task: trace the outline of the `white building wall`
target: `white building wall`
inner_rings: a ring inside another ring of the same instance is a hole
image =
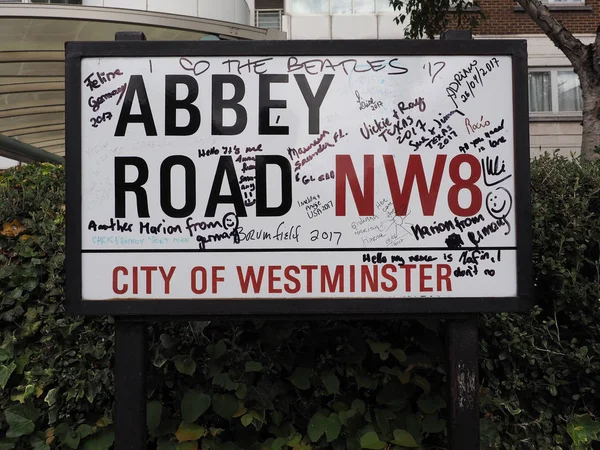
[[[82,4],[86,6],[93,6],[117,8],[140,10],[157,12],[181,15],[233,22],[246,25],[253,25],[253,16],[246,0],[82,0]],[[254,0],[249,0],[252,4]]]
[[[287,33],[288,39],[298,40],[307,39],[404,39],[404,27],[393,22],[394,14],[351,14],[329,15],[295,15],[286,13],[283,19],[282,29]]]
[[[552,152],[559,149],[561,154],[568,156],[572,153],[578,155],[580,151],[582,130],[581,121],[581,116],[569,117],[565,115],[547,113],[544,117],[530,117],[530,150],[533,157],[546,152]],[[528,67],[534,68],[546,67],[551,68],[563,67],[570,68],[571,64],[561,51],[544,35],[512,35],[508,36],[484,35],[477,35],[474,39],[526,39],[528,44]],[[595,35],[576,35],[585,45],[593,42]]]

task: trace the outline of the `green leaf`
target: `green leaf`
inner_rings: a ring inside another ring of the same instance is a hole
[[[567,426],[567,432],[572,439],[575,445],[589,444],[594,440],[598,440],[598,433],[600,433],[600,422],[593,420],[590,414],[586,414],[584,415],[575,415],[569,422]]]
[[[364,415],[366,411],[366,406],[364,401],[360,399],[355,399],[352,403],[350,408],[356,410],[359,414]]]
[[[499,428],[496,423],[494,423],[490,420],[484,418],[480,418],[480,429],[481,449],[493,449],[500,448],[502,441],[499,432]]]
[[[366,449],[382,449],[386,447],[386,443],[380,440],[378,435],[375,431],[370,431],[360,437],[360,444],[361,448]]]
[[[398,429],[393,432],[394,436],[394,440],[391,442],[397,445],[400,445],[404,447],[414,448],[419,446],[414,438],[407,430]]]
[[[238,387],[238,383],[233,382],[230,378],[228,374],[222,373],[215,376],[212,383],[228,391],[235,391]]]
[[[412,382],[423,390],[425,394],[429,394],[431,390],[431,388],[430,384],[427,379],[423,377],[418,375],[414,375],[412,378]]]
[[[161,438],[158,442],[157,446],[157,450],[176,450],[178,445],[174,442],[166,438]]]
[[[319,412],[313,415],[308,424],[307,432],[312,442],[317,442],[324,434],[328,443],[331,442],[339,436],[341,429],[341,423],[337,414],[332,414],[327,418],[323,413]]]
[[[391,347],[391,343],[381,343],[373,342],[369,344],[374,354],[381,354],[385,352]]]
[[[293,385],[299,389],[303,390],[307,390],[311,387],[310,380],[311,370],[307,368],[298,367],[294,369],[294,370],[288,379]]]
[[[80,438],[83,439],[87,437],[92,434],[93,431],[92,427],[86,424],[81,424],[77,429],[76,431]]]
[[[35,430],[35,420],[39,417],[40,410],[36,409],[31,403],[13,405],[5,410],[5,415],[6,421],[10,427],[6,433],[6,437],[11,438],[17,437],[30,434]]]
[[[240,419],[243,426],[246,427],[251,424],[253,420],[253,416],[250,414],[245,414]]]
[[[439,433],[443,432],[446,428],[446,424],[445,420],[441,419],[436,415],[426,415],[423,420],[422,424],[422,428],[425,433]]]
[[[407,400],[404,386],[400,382],[394,381],[388,383],[377,393],[376,400],[378,404],[387,405],[393,409],[402,409],[407,404]]]
[[[54,405],[57,401],[60,388],[52,388],[54,389],[49,390],[46,396],[45,395],[44,401],[50,406]]]
[[[161,402],[157,400],[154,400],[147,403],[146,414],[147,427],[150,432],[154,431],[160,425],[162,412],[162,406]]]
[[[17,440],[16,438],[1,438],[0,441],[0,450],[14,450]]]
[[[74,430],[69,429],[66,434],[62,435],[60,439],[61,443],[67,447],[73,449],[77,449],[79,445],[81,439],[78,433]]]
[[[191,376],[195,373],[196,369],[196,365],[195,361],[188,356],[176,356],[174,359],[175,366],[178,372]]]
[[[426,414],[432,414],[436,412],[440,409],[445,407],[446,403],[440,395],[433,396],[422,394],[417,403],[420,409]]]
[[[283,450],[283,446],[287,446],[287,439],[283,438],[277,438],[271,443],[270,450]]]
[[[50,446],[41,438],[35,435],[32,435],[30,439],[31,449],[34,450],[50,450]],[[0,450],[3,448],[0,444]]]
[[[176,449],[177,450],[197,450],[198,448],[198,443],[196,442],[185,442],[177,444]]]
[[[178,441],[179,442],[196,441],[201,438],[208,434],[207,430],[203,427],[199,425],[182,422],[176,432],[175,435]]]
[[[263,366],[260,362],[248,361],[245,364],[245,368],[246,372],[259,372],[263,370]]]
[[[338,378],[335,374],[330,371],[322,373],[321,379],[329,395],[339,394],[339,390],[340,382]]]
[[[4,389],[11,375],[17,366],[14,362],[11,362],[8,366],[4,365],[0,365],[0,389]]]
[[[196,421],[199,417],[207,411],[211,404],[211,397],[197,390],[190,390],[185,393],[181,403],[181,409],[182,417],[185,422],[192,423]]]
[[[238,401],[233,395],[229,394],[215,394],[212,398],[212,402],[213,408],[216,414],[223,418],[228,420],[232,418],[238,409]]]
[[[403,350],[399,349],[392,349],[388,351],[398,360],[398,362],[402,363],[406,362],[407,358],[406,354]]]

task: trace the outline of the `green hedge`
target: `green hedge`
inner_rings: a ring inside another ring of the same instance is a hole
[[[446,383],[441,325],[433,321],[325,322],[245,321],[150,323],[149,327],[148,411],[149,449],[366,449],[446,448]],[[599,411],[597,388],[600,384],[600,339],[598,243],[600,239],[600,167],[547,156],[533,162],[534,249],[537,307],[530,313],[481,316],[482,448],[515,449],[591,449],[600,427],[594,418]],[[64,313],[64,175],[62,167],[40,164],[11,169],[0,177],[0,390],[0,449],[109,449],[112,444],[113,377],[111,368],[114,345],[112,319],[70,317]]]

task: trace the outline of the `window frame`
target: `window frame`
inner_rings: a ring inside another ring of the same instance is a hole
[[[550,66],[546,67],[542,66],[528,67],[528,73],[550,72],[550,90],[552,110],[535,112],[529,111],[530,119],[550,119],[554,118],[561,119],[567,119],[580,120],[582,117],[582,111],[559,111],[559,104],[558,79],[558,72],[575,72],[571,66]]]
[[[260,13],[278,13],[279,21],[279,27],[277,28],[273,28],[271,29],[282,30],[282,26],[284,11],[284,9],[280,8],[262,8],[258,9],[255,9],[254,14],[254,23],[256,27],[262,28],[259,24],[259,17]]]
[[[378,4],[378,0],[371,0],[373,4],[373,12],[369,13],[357,13],[353,12],[349,13],[333,13],[332,1],[336,0],[327,0],[328,9],[326,13],[316,12],[304,13],[300,13],[294,12],[293,6],[294,0],[287,0],[286,5],[286,11],[289,11],[289,14],[296,15],[301,15],[305,16],[316,15],[344,16],[359,15],[379,15],[383,14],[392,15],[392,14],[396,15],[399,13],[395,10],[391,10],[387,9],[380,11]],[[354,6],[355,0],[351,0],[351,10],[354,11]]]

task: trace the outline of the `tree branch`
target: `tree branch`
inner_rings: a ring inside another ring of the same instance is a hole
[[[585,45],[578,39],[559,22],[554,18],[546,6],[539,0],[516,0],[530,17],[565,55],[575,67],[579,66],[581,58],[584,56],[586,49]]]

